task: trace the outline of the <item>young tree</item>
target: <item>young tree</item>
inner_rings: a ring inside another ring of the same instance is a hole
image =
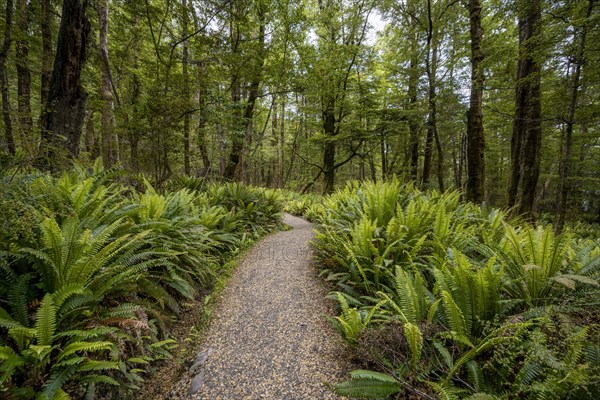
[[[568,180],[571,167],[571,156],[574,126],[576,121],[576,114],[581,83],[581,79],[582,69],[585,64],[585,55],[586,41],[590,19],[594,6],[599,2],[596,0],[588,0],[588,4],[583,24],[581,27],[574,29],[573,36],[573,44],[574,52],[570,60],[572,73],[569,90],[570,100],[566,120],[566,127],[563,139],[561,143],[561,155],[559,167],[558,212],[558,217],[556,229],[560,232],[564,228],[567,210],[567,199],[569,191],[569,184]]]

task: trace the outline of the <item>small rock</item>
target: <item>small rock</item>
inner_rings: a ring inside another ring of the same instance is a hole
[[[188,391],[188,396],[190,396],[198,392],[204,382],[204,374],[205,373],[201,372],[195,376],[190,385],[190,387]]]
[[[198,353],[197,357],[192,365],[189,369],[190,376],[196,374],[200,367],[205,363],[212,352],[212,348],[209,348],[208,350]]]

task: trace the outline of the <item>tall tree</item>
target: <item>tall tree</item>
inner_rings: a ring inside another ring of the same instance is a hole
[[[18,83],[17,82],[18,127],[21,139],[21,147],[29,149],[29,145],[33,128],[33,122],[31,108],[31,74],[29,68],[29,29],[31,18],[31,5],[25,0],[17,0],[16,7],[15,42],[16,55],[15,59]]]
[[[41,0],[40,14],[40,21],[42,41],[41,89],[41,98],[42,112],[43,114],[47,103],[49,91],[53,60],[52,43],[51,14],[51,0]]]
[[[467,170],[466,199],[480,204],[484,200],[485,180],[485,161],[484,156],[485,148],[483,118],[483,107],[484,73],[482,64],[484,57],[482,46],[483,31],[482,24],[482,8],[480,0],[469,0],[468,8],[470,23],[471,55],[471,89],[467,125]]]
[[[566,119],[566,128],[561,144],[561,155],[559,167],[559,184],[558,197],[559,199],[558,210],[557,231],[562,231],[565,223],[567,208],[567,201],[569,190],[569,184],[568,180],[571,167],[571,153],[575,120],[581,83],[582,68],[585,64],[585,52],[587,33],[591,15],[597,0],[588,0],[588,4],[583,25],[579,28],[574,30],[573,35],[573,43],[574,53],[571,58],[572,68],[572,73],[569,91],[570,99]]]
[[[543,45],[541,12],[542,8],[542,0],[519,0],[519,52],[516,91],[515,111],[511,144],[511,165],[508,192],[508,205],[515,208],[515,213],[529,217],[533,215],[537,184],[540,171],[541,143],[542,128],[541,121],[541,69],[543,61],[541,55]]]
[[[78,153],[82,127],[85,116],[85,105],[87,95],[81,83],[81,75],[84,64],[87,58],[87,50],[90,25],[86,12],[90,0],[63,0],[61,23],[57,41],[57,49],[51,78],[46,110],[42,117],[42,131],[38,163],[41,167],[54,169],[60,166],[66,159],[75,157]]]
[[[5,139],[5,148],[8,153],[14,155],[16,152],[15,140],[14,140],[10,110],[10,90],[7,66],[7,61],[12,41],[12,36],[14,5],[12,0],[6,0],[5,13],[5,17],[4,36],[0,48],[0,89],[2,100],[2,111],[4,123]]]
[[[243,107],[243,113],[239,115],[235,124],[231,149],[224,171],[224,178],[230,180],[235,178],[236,171],[241,164],[244,147],[248,132],[251,127],[252,120],[257,99],[260,93],[259,91],[263,75],[263,68],[265,60],[265,33],[267,9],[265,1],[261,1],[256,4],[257,9],[258,29],[258,34],[256,37],[257,47],[252,56],[250,56],[253,61],[252,67],[252,71],[248,88],[248,96]],[[232,100],[234,104],[238,104],[237,108],[240,109],[241,98],[242,96],[241,77],[236,72],[232,79]],[[237,25],[232,31],[235,37],[232,41],[235,52],[240,44],[241,34]]]
[[[118,138],[116,132],[114,120],[113,80],[110,65],[108,44],[109,22],[109,0],[99,0],[97,4],[99,19],[99,37],[101,68],[101,93],[102,107],[101,111],[102,141],[102,157],[105,166],[109,167],[116,163],[119,159]]]
[[[359,54],[367,31],[368,17],[373,9],[373,5],[366,1],[350,2],[345,4],[330,0],[319,0],[319,19],[323,33],[319,45],[320,58],[319,63],[320,67],[319,72],[321,76],[314,77],[318,83],[321,107],[321,122],[324,135],[323,140],[323,163],[318,176],[324,175],[323,193],[331,193],[334,189],[336,171],[355,157],[362,146],[362,142],[350,149],[350,154],[342,161],[336,161],[336,154],[338,143],[346,135],[342,135],[343,120],[350,114],[348,103],[352,73],[359,59]]]
[[[408,85],[407,90],[409,110],[414,113],[417,106],[419,73],[418,52],[419,46],[417,33],[415,25],[416,25],[415,10],[410,10],[410,20],[413,26],[409,28],[410,32],[409,40],[410,44],[410,62],[408,76]],[[418,174],[419,146],[419,128],[420,130],[419,118],[415,115],[409,115],[409,144],[408,148],[409,168],[410,179],[416,182]],[[407,7],[411,7],[412,3],[407,1]]]
[[[190,133],[191,113],[188,109],[190,106],[191,101],[190,97],[191,93],[190,87],[188,67],[189,61],[189,43],[187,38],[189,34],[189,16],[191,5],[191,0],[183,0],[181,4],[182,26],[182,32],[184,39],[182,51],[183,90],[184,112],[183,136],[184,152],[184,171],[186,175],[191,175],[190,152]]]

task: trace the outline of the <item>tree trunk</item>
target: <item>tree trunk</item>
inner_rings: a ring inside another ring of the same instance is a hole
[[[481,47],[483,35],[481,12],[481,0],[470,0],[468,6],[470,21],[471,55],[471,82],[470,105],[468,113],[467,132],[467,171],[466,200],[478,203],[483,203],[485,196],[485,162],[484,155],[485,149],[483,119],[483,107],[484,73],[482,65],[484,58],[484,54]]]
[[[183,44],[182,55],[183,92],[184,110],[183,142],[184,152],[184,173],[191,176],[190,153],[190,133],[191,113],[187,112],[189,107],[191,91],[190,91],[188,67],[189,57],[189,45],[188,40],[184,40]],[[183,18],[182,27],[184,37],[188,37],[189,13],[191,3],[190,0],[183,0],[182,5]]]
[[[409,169],[410,179],[416,181],[418,176],[417,173],[418,169],[419,147],[419,136],[418,138],[419,128],[418,117],[412,114],[409,118],[409,151],[408,151],[410,159]],[[418,70],[417,72],[418,64],[416,50],[416,42],[415,47],[412,57],[411,55],[410,70],[410,77],[408,87],[409,109],[414,112],[416,108],[417,100]]]
[[[333,192],[335,183],[335,162],[336,144],[333,137],[335,136],[335,99],[330,95],[323,113],[323,126],[325,135],[329,138],[325,145],[323,159],[324,184],[323,193],[328,194]]]
[[[410,42],[411,48],[411,52],[408,87],[408,95],[409,109],[414,113],[416,112],[419,75],[418,66],[418,44],[416,32],[411,31]],[[418,176],[419,141],[419,118],[415,115],[409,115],[409,143],[408,147],[409,163],[409,175],[411,180],[416,181]],[[411,13],[411,21],[414,27],[416,23]]]
[[[90,0],[63,0],[61,24],[57,41],[57,50],[51,80],[47,106],[47,110],[42,117],[42,133],[39,158],[39,165],[44,168],[57,168],[68,158],[74,158],[78,153],[83,121],[85,116],[85,104],[87,95],[81,84],[81,72],[87,57],[87,48],[90,26],[86,11]]]
[[[13,134],[11,117],[10,112],[10,91],[7,67],[8,54],[12,43],[12,37],[13,1],[11,0],[6,0],[5,17],[5,23],[4,36],[1,48],[0,49],[0,88],[2,100],[2,111],[4,123],[5,139],[5,149],[9,154],[14,155],[16,152],[16,148]]]
[[[258,10],[259,28],[258,36],[259,46],[254,58],[255,66],[249,89],[248,97],[241,122],[235,125],[241,127],[234,132],[231,151],[224,172],[224,178],[228,180],[234,180],[236,171],[242,160],[242,155],[247,134],[252,122],[255,104],[258,97],[265,57],[264,53],[265,49],[265,41],[266,11],[262,5]],[[236,77],[232,90],[232,99],[234,103],[239,103],[241,96],[241,90],[239,81],[239,77]]]
[[[580,33],[576,30],[573,37],[573,45],[577,47],[572,61],[575,66],[570,89],[570,101],[566,123],[566,129],[561,148],[561,157],[559,165],[559,190],[558,219],[556,229],[559,233],[563,230],[565,222],[567,210],[567,200],[570,187],[568,180],[570,170],[572,141],[575,118],[578,103],[578,99],[582,69],[585,62],[584,56],[588,24],[594,4],[597,0],[588,0],[588,7],[586,13],[586,19]],[[579,44],[576,43],[579,38]]]
[[[106,167],[111,167],[118,161],[118,144],[113,138],[115,127],[113,123],[114,119],[114,105],[112,87],[112,80],[110,68],[108,46],[109,5],[108,0],[100,0],[97,5],[99,17],[99,39],[101,59],[101,70],[102,80],[101,91],[102,107],[101,111],[102,143],[102,152],[103,162]]]
[[[437,162],[437,170],[438,186],[440,191],[443,192],[445,191],[444,174],[444,157],[443,150],[439,136],[439,133],[437,127],[437,118],[434,118],[433,127],[434,125],[434,137],[436,145],[437,157],[438,155]],[[437,115],[437,109],[434,105],[433,111],[433,115]]]
[[[285,155],[284,151],[285,141],[285,123],[286,101],[286,96],[284,95],[281,99],[281,113],[280,117],[281,121],[279,133],[280,137],[279,136],[278,159],[278,163],[279,187],[284,188],[284,169]]]
[[[198,149],[202,159],[203,167],[200,176],[206,177],[209,172],[211,167],[211,163],[208,150],[208,144],[206,136],[206,122],[207,124],[205,97],[204,89],[206,84],[204,77],[205,72],[203,69],[203,64],[199,62],[197,70],[197,80],[199,88],[198,91],[198,101],[199,115],[197,132],[198,134]],[[191,5],[189,9],[192,13],[194,24],[194,30],[199,32],[200,28],[199,19],[194,8]]]
[[[206,113],[205,106],[204,93],[200,92],[198,101],[200,110],[199,112],[198,131],[198,146],[203,164],[203,168],[200,176],[206,176],[210,170],[211,164],[208,151],[205,126],[206,128]],[[199,68],[199,74],[201,71]]]
[[[279,144],[278,146],[279,136],[278,130],[279,130],[278,108],[277,97],[274,93],[272,97],[271,114],[271,148],[278,152]],[[277,172],[278,170],[278,157],[273,157],[269,174],[269,181],[274,187],[279,185]]]
[[[133,116],[137,120],[139,112],[137,111],[141,89],[141,82],[138,74],[139,62],[139,23],[137,14],[134,15],[133,38],[133,70],[132,83],[133,85],[130,104],[133,110]],[[139,169],[139,157],[138,153],[139,141],[141,135],[137,123],[129,126],[127,130],[129,136],[130,152],[130,165],[132,170],[137,172]]]
[[[21,140],[21,147],[29,152],[33,151],[31,144],[32,140],[33,122],[31,110],[31,74],[28,67],[29,47],[29,38],[28,34],[31,17],[30,8],[26,0],[17,0],[16,31],[15,45],[16,49],[16,66],[18,83],[17,87],[18,99],[18,123]]]
[[[98,144],[96,140],[95,130],[94,125],[94,116],[95,110],[90,110],[87,114],[86,131],[85,140],[86,146],[86,150],[90,155],[92,159],[96,159],[99,155],[99,151]]]
[[[426,71],[428,79],[428,105],[429,111],[427,126],[427,131],[425,147],[423,172],[422,179],[422,187],[428,188],[431,173],[431,169],[433,157],[433,142],[435,138],[437,143],[437,118],[436,95],[436,79],[437,57],[437,45],[434,36],[434,30],[431,6],[431,0],[427,0],[427,5],[428,27],[426,41]],[[441,157],[441,152],[437,155]]]
[[[508,198],[508,205],[514,208],[515,213],[529,218],[533,217],[533,210],[540,167],[541,139],[541,67],[543,60],[538,56],[542,46],[541,27],[541,0],[519,0],[519,57],[516,90],[515,112],[511,145],[511,170],[509,179]]]
[[[41,0],[41,14],[40,18],[42,41],[42,54],[41,77],[41,96],[42,114],[44,114],[47,103],[49,91],[53,60],[51,20],[51,0]]]

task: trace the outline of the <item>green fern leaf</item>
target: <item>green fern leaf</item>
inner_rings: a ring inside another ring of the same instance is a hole
[[[28,301],[29,301],[28,296],[29,283],[32,278],[32,274],[24,274],[17,278],[17,281],[11,285],[7,296],[11,306],[13,318],[24,326],[28,325],[29,320]]]
[[[450,293],[444,290],[441,294],[443,299],[444,310],[449,324],[450,324],[450,329],[460,336],[468,337],[470,332],[467,332],[465,321],[463,314]]]
[[[411,323],[405,323],[404,326],[404,334],[407,339],[412,354],[411,361],[413,368],[416,369],[418,363],[421,357],[422,350],[423,346],[423,336],[418,326]]]
[[[388,383],[398,383],[396,379],[390,375],[374,371],[368,370],[354,370],[350,372],[351,379],[368,379],[375,380]]]
[[[73,354],[79,351],[92,352],[99,352],[105,350],[110,350],[114,345],[110,342],[76,342],[68,345],[63,349],[57,360],[60,361]]]
[[[400,383],[387,376],[381,379],[378,375],[369,374],[370,378],[356,378],[349,381],[343,382],[335,385],[335,393],[341,396],[356,398],[377,399],[386,398],[401,391],[402,387]]]
[[[52,373],[45,387],[44,393],[48,399],[54,399],[55,395],[61,391],[64,385],[77,371],[77,366],[72,365],[65,368],[61,368],[53,372]]]
[[[47,293],[44,297],[37,312],[35,324],[36,336],[38,345],[51,345],[56,328],[56,308],[53,301],[52,295]]]

